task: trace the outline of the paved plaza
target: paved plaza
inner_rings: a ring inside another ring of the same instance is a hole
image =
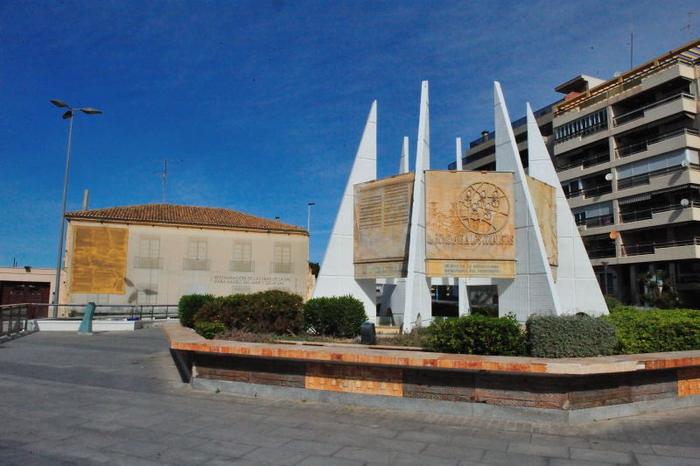
[[[39,332],[0,344],[0,465],[154,465],[173,464],[196,465],[405,465],[578,465],[603,464],[662,465],[700,465],[700,407],[573,426],[465,417],[295,401],[284,401],[217,393],[197,392],[181,382],[169,354],[167,342],[159,328],[135,331],[92,334]]]

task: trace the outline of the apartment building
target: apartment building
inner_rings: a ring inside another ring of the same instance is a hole
[[[664,290],[675,289],[686,304],[700,303],[700,143],[698,109],[700,66],[700,40],[687,44],[607,81],[582,75],[556,87],[565,96],[562,100],[537,111],[536,116],[595,270],[605,294],[615,296],[626,302],[639,304],[641,294],[650,291],[640,284],[639,276],[649,273]],[[481,137],[471,143],[464,159],[464,168],[468,170],[489,170],[495,167],[493,133],[484,132]],[[527,145],[524,119],[512,123],[524,164],[527,168]]]

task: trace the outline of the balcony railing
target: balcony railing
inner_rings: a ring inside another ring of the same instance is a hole
[[[210,270],[210,259],[189,259],[185,258],[187,259],[183,259],[183,269],[186,270],[202,271],[206,271]]]
[[[229,261],[229,271],[246,272],[255,272],[255,263],[251,261]]]
[[[678,99],[686,98],[695,100],[695,96],[687,93],[678,93],[648,105],[616,117],[613,119],[614,127],[636,119],[643,118],[646,111]]]
[[[676,130],[651,139],[645,140],[624,146],[619,147],[615,149],[615,154],[619,157],[624,157],[646,151],[648,146],[674,137],[682,134],[695,135],[699,134],[697,130],[689,128],[683,128]]]
[[[158,257],[134,257],[134,268],[157,269],[163,269],[163,259]]]
[[[613,257],[617,256],[616,255],[615,245],[608,245],[610,246],[594,247],[586,247],[589,258],[593,259],[598,258]]]
[[[669,205],[654,207],[627,212],[620,212],[620,218],[622,223],[628,223],[632,222],[652,219],[654,214],[664,212],[679,210],[687,208],[678,204],[669,204]],[[688,208],[695,207],[700,207],[700,202],[696,201],[689,202]]]
[[[293,273],[293,263],[292,263],[271,262],[270,265],[270,272],[273,273]]]
[[[570,168],[579,167],[586,168],[608,162],[610,161],[610,157],[609,152],[606,151],[595,155],[586,157],[557,167],[558,172],[570,169]]]
[[[678,166],[674,166],[634,176],[621,179],[617,181],[618,190],[626,189],[631,187],[650,184],[651,179],[687,169],[686,167]]]
[[[573,190],[566,194],[566,198],[568,199],[576,197],[583,195],[584,199],[585,198],[595,197],[610,193],[612,192],[612,187],[609,183],[604,185],[589,188],[577,190]]]
[[[15,334],[27,330],[28,310],[28,305],[10,305],[8,306],[0,306],[0,337]]]
[[[585,226],[588,228],[593,228],[597,227],[610,225],[614,223],[614,218],[613,214],[605,214],[607,215],[596,216],[594,217],[580,218],[575,221],[578,226]]]
[[[572,139],[581,138],[598,132],[604,130],[608,128],[608,122],[604,121],[594,125],[588,126],[579,130],[566,135],[558,139],[555,139],[555,144],[560,144],[567,141]]]
[[[624,256],[630,256],[654,254],[656,249],[686,246],[700,245],[700,235],[692,238],[681,240],[658,242],[653,242],[641,243],[634,245],[622,245],[622,251]]]

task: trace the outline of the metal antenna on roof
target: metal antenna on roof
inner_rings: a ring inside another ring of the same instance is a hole
[[[183,162],[183,159],[169,159],[165,158],[161,159],[164,163],[163,169],[161,173],[162,177],[162,203],[165,204],[166,202],[167,186],[168,164],[169,161],[174,162]]]
[[[694,37],[693,36],[692,15],[700,13],[692,10],[687,12],[688,19],[688,23],[682,28],[681,27],[681,31],[687,29],[688,29],[689,33],[689,40],[692,41]]]

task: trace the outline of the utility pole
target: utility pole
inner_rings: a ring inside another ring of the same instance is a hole
[[[162,203],[164,204],[166,203],[167,187],[168,165],[168,161],[177,162],[183,162],[183,159],[169,159],[165,158],[161,160],[163,160],[164,164],[163,169],[161,173],[162,177]]]

